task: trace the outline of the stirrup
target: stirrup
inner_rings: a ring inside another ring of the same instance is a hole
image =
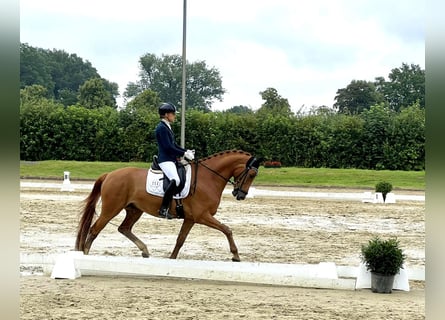
[[[178,198],[180,199],[175,199],[176,205],[176,218],[179,219],[184,219],[185,217],[184,209],[183,206],[182,199]]]
[[[171,219],[173,218],[171,214],[169,212],[168,208],[161,208],[158,212],[158,213],[161,218]]]

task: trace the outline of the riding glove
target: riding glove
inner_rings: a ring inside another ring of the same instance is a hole
[[[194,160],[194,156],[195,150],[187,150],[184,154],[184,158],[187,160],[191,161]]]

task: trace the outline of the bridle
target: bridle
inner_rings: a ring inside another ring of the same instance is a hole
[[[255,177],[258,173],[258,168],[260,161],[254,157],[251,157],[247,162],[244,169],[238,176],[234,177],[234,181],[231,180],[231,177],[227,178],[222,175],[202,162],[196,163],[201,165],[208,170],[222,179],[226,182],[230,183],[234,188],[231,194],[238,199],[236,200],[244,199],[248,193],[248,190],[243,190],[243,186],[245,183],[249,173],[253,169]]]

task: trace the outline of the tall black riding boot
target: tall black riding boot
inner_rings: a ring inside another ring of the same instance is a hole
[[[173,180],[171,180],[165,192],[159,212],[159,216],[167,219],[171,219],[173,218],[169,211],[170,204],[172,200],[176,186],[176,182],[173,178]]]

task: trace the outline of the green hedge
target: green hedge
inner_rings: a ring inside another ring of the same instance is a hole
[[[190,109],[186,114],[186,148],[195,149],[198,157],[209,155],[222,150],[231,149],[241,149],[262,156],[271,161],[279,161],[284,166],[369,169],[410,170],[425,170],[425,111],[416,104],[397,113],[389,110],[383,106],[377,105],[359,115],[350,115],[331,113],[289,116],[277,114],[269,114],[216,112],[206,113]],[[46,160],[108,161],[150,161],[157,148],[154,136],[154,129],[159,120],[158,115],[147,110],[119,111],[113,108],[86,109],[80,106],[65,107],[45,99],[21,104],[20,113],[20,159],[29,161]],[[180,136],[180,116],[173,127],[178,140]]]

